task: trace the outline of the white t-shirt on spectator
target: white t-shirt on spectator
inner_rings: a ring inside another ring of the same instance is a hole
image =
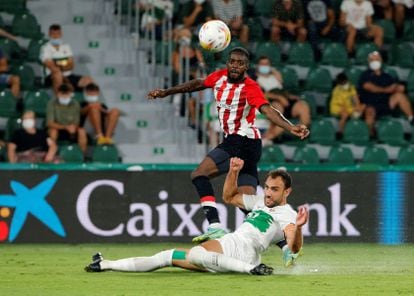
[[[49,42],[45,44],[44,44],[42,48],[41,47],[40,59],[43,63],[47,60],[51,60],[55,61],[67,59],[71,57],[73,57],[73,53],[69,44],[62,44],[57,48],[54,46]],[[62,75],[67,76],[71,75],[72,71],[64,71]],[[50,75],[51,71],[47,68],[46,69],[46,75]]]
[[[367,27],[366,18],[368,16],[373,16],[374,12],[373,6],[371,2],[366,0],[359,4],[352,0],[344,0],[341,5],[341,12],[346,13],[346,24],[350,24],[358,30],[364,29]]]
[[[414,6],[414,0],[392,0],[393,3],[399,4],[403,4],[408,8],[410,9],[411,8]]]

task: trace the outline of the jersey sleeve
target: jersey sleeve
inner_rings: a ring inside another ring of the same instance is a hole
[[[245,209],[249,211],[253,210],[254,206],[261,200],[264,198],[256,195],[251,195],[243,194],[243,198],[244,208]]]
[[[266,100],[266,99],[263,93],[263,92],[259,86],[256,82],[252,81],[251,85],[250,83],[249,85],[247,95],[247,100],[249,104],[257,109],[259,109],[262,105],[270,103]]]
[[[204,81],[204,85],[205,87],[212,88],[215,84],[222,76],[226,70],[219,70],[221,71],[216,71],[207,76],[205,80]]]
[[[289,207],[290,208],[285,208],[285,210],[280,213],[277,218],[278,222],[279,223],[282,230],[284,230],[287,225],[292,224],[296,224],[296,218],[297,214],[294,210]]]

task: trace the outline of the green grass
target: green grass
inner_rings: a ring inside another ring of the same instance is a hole
[[[267,295],[348,295],[414,295],[414,245],[386,246],[371,244],[309,244],[305,246],[304,253],[295,267],[286,269],[282,266],[280,250],[274,248],[265,254],[262,261],[275,267],[276,275],[263,277],[236,274],[212,274],[191,272],[173,268],[169,268],[150,273],[119,273],[115,272],[95,273],[85,273],[82,268],[90,261],[90,256],[99,249],[108,259],[117,259],[126,257],[151,255],[161,250],[179,246],[175,244],[149,244],[57,245],[5,245],[0,245],[0,295],[157,295],[227,295]],[[178,245],[183,248],[191,245]]]

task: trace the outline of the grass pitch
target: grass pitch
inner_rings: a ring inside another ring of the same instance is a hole
[[[0,245],[0,295],[112,295],[227,295],[267,295],[390,295],[414,295],[414,245],[390,246],[383,246],[372,244],[306,244],[304,250],[304,254],[294,268],[283,268],[280,251],[275,247],[263,256],[263,262],[275,267],[276,275],[263,277],[237,274],[212,274],[191,272],[173,268],[162,269],[152,273],[120,273],[116,272],[94,273],[85,273],[82,268],[90,261],[91,255],[100,250],[108,259],[117,259],[127,257],[151,255],[161,250],[176,247],[190,247],[190,245],[161,244],[45,245],[18,245]]]

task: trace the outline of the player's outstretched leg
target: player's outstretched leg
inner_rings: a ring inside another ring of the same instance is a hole
[[[251,270],[250,269],[250,274],[255,275],[271,275],[273,272],[273,268],[262,263],[258,265]]]
[[[85,271],[90,272],[98,272],[105,271],[100,268],[100,263],[103,259],[103,257],[101,253],[99,252],[92,256],[92,262],[84,268]]]

